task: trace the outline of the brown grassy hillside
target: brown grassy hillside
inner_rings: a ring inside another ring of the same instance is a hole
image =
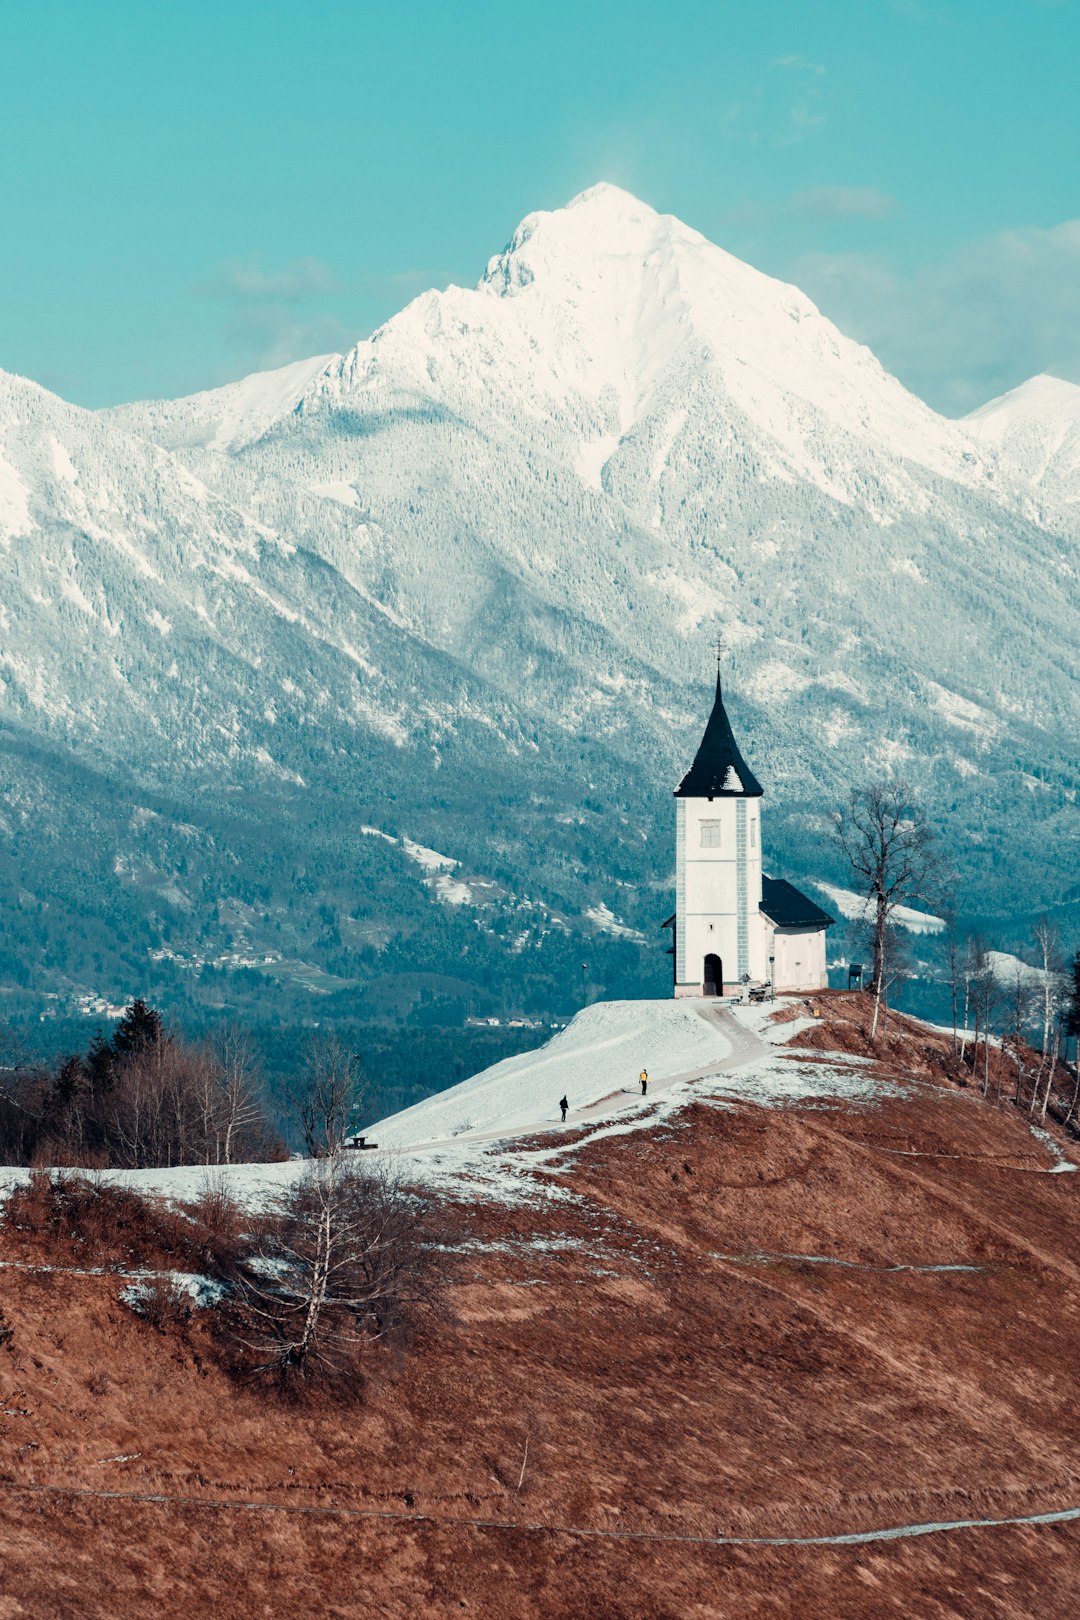
[[[717,1107],[705,1093],[655,1132],[606,1136],[570,1157],[560,1183],[574,1197],[515,1208],[471,1202],[452,1208],[452,1320],[431,1321],[407,1356],[377,1360],[362,1402],[290,1406],[235,1384],[223,1368],[209,1310],[153,1325],[119,1302],[120,1279],[34,1266],[83,1264],[23,1231],[0,1236],[0,1257],[29,1267],[0,1269],[0,1546],[0,1620],[26,1616],[433,1616],[850,1620],[886,1617],[1070,1620],[1080,1611],[1080,1524],[975,1528],[859,1545],[750,1545],[750,1538],[808,1538],[941,1521],[1012,1517],[1080,1505],[1078,1175],[1046,1173],[1053,1160],[1017,1115],[943,1079],[944,1042],[898,1021],[886,1062],[896,1093],[872,1102]],[[858,1046],[858,1002],[837,995],[804,1043],[807,1058]]]

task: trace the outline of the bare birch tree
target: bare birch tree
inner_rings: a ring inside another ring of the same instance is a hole
[[[1016,1106],[1022,1105],[1028,1078],[1028,1055],[1030,1051],[1027,1035],[1030,1028],[1034,1004],[1032,984],[1022,965],[1018,963],[1005,996],[1006,1012],[1005,1025],[1002,1036],[1002,1055],[1011,1057],[1015,1067],[1015,1079],[1013,1101]],[[999,1076],[998,1097],[1000,1101],[1002,1083]]]
[[[986,954],[986,947],[980,936],[970,934],[966,939],[962,955],[961,974],[964,989],[961,1034],[959,1056],[961,1064],[965,1063],[972,1008],[973,987],[981,971]],[[974,1032],[977,1045],[977,1027]]]
[[[216,1163],[233,1163],[239,1144],[251,1135],[261,1133],[264,1128],[264,1114],[260,1093],[259,1067],[250,1035],[237,1024],[226,1024],[216,1034],[213,1048],[218,1071],[219,1107],[218,1150]]]
[[[973,986],[975,1010],[975,1040],[973,1052],[973,1072],[978,1078],[979,1050],[979,1032],[981,1026],[983,1053],[982,1094],[989,1095],[990,1079],[991,1028],[1000,994],[1000,988],[991,953],[982,947],[979,952]]]
[[[1041,1037],[1039,1072],[1030,1110],[1033,1114],[1041,1089],[1042,1093],[1041,1115],[1045,1120],[1057,1057],[1060,1034],[1057,1027],[1058,1015],[1064,1005],[1066,997],[1066,983],[1059,931],[1045,916],[1034,924],[1033,934],[1039,956]]]
[[[950,896],[945,912],[946,930],[946,958],[949,974],[951,994],[952,1028],[952,1050],[955,1056],[958,1050],[958,1029],[959,989],[962,972],[963,954],[959,936],[955,896]]]
[[[942,863],[936,851],[933,832],[910,786],[901,779],[852,789],[846,809],[836,814],[836,842],[848,861],[860,889],[866,898],[873,945],[874,1007],[870,1039],[876,1039],[885,988],[888,943],[887,936],[898,906],[916,899],[926,902],[934,897],[942,876]]]
[[[361,1372],[365,1344],[402,1336],[419,1311],[436,1303],[439,1293],[435,1263],[438,1247],[424,1237],[429,1210],[383,1170],[359,1166],[337,1151],[315,1160],[279,1203],[276,1228],[252,1266],[237,1297],[234,1336],[243,1349],[247,1373],[294,1388],[341,1379],[350,1380]]]

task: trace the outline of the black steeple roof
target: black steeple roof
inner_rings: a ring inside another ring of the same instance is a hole
[[[714,706],[692,766],[675,791],[675,797],[715,798],[719,796],[752,797],[762,796],[763,790],[739,751],[723,703],[720,672],[718,668]]]

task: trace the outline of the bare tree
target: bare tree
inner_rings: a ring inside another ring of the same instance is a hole
[[[276,1228],[252,1267],[238,1297],[235,1336],[243,1350],[248,1374],[271,1377],[285,1388],[354,1376],[360,1372],[365,1343],[401,1336],[419,1311],[435,1303],[438,1293],[434,1261],[438,1248],[423,1238],[428,1209],[384,1171],[361,1167],[336,1152],[313,1161],[302,1178],[280,1201]]]
[[[1034,1008],[1034,999],[1031,981],[1022,964],[1017,963],[1011,984],[1007,988],[1005,999],[1006,1018],[1002,1038],[1002,1055],[1011,1057],[1016,1069],[1013,1103],[1019,1107],[1022,1103],[1028,1077],[1028,1057],[1030,1050],[1027,1038]],[[999,1075],[998,1096],[1000,1101],[1002,1080]]]
[[[358,1055],[349,1051],[336,1035],[325,1035],[312,1041],[303,1070],[288,1091],[289,1101],[298,1121],[306,1151],[313,1158],[333,1157],[340,1151],[347,1135],[357,1127],[364,1096],[363,1073]]]
[[[955,896],[950,896],[945,910],[946,932],[945,943],[951,990],[952,1030],[952,1050],[955,1056],[958,1049],[958,1024],[959,990],[962,973],[963,954],[959,937],[957,913]]]
[[[899,905],[914,899],[930,900],[942,877],[942,864],[935,847],[933,832],[909,784],[899,780],[852,789],[846,809],[836,814],[836,839],[866,897],[873,936],[874,1009],[870,1039],[875,1040],[886,984],[887,933]]]
[[[214,1053],[219,1073],[220,1111],[217,1163],[232,1164],[239,1143],[254,1134],[261,1135],[264,1131],[264,1112],[260,1097],[259,1071],[253,1043],[248,1033],[236,1024],[226,1024],[218,1032],[214,1041]]]
[[[1041,1110],[1043,1119],[1046,1114],[1056,1061],[1059,1034],[1056,1030],[1058,1014],[1064,1006],[1067,991],[1059,931],[1045,916],[1035,922],[1033,932],[1038,952],[1041,979],[1040,992],[1040,1012],[1042,1027],[1039,1071],[1030,1111],[1034,1112],[1041,1085],[1045,1085]],[[1054,1032],[1053,1047],[1050,1041]]]
[[[973,991],[975,1018],[975,1038],[973,1052],[973,1072],[977,1078],[979,1057],[979,1032],[981,1026],[983,1041],[983,1061],[982,1092],[985,1097],[989,1094],[990,1080],[990,1067],[991,1027],[1000,992],[1000,987],[994,965],[993,954],[984,948],[980,948],[972,987]]]
[[[964,988],[963,1007],[959,1056],[961,1064],[965,1062],[973,997],[973,987],[980,973],[987,954],[985,944],[979,935],[969,935],[965,941],[961,962],[961,975]],[[977,1027],[975,1033],[977,1044]]]

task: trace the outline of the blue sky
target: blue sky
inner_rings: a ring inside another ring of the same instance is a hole
[[[765,270],[798,282],[822,308],[939,409],[957,413],[1043,369],[1080,381],[1080,0],[587,0],[458,0],[306,0],[137,0],[6,0],[0,61],[0,362],[85,405],[185,392],[306,354],[348,346],[427,285],[474,281],[525,212],[559,205],[600,178],[618,182]]]

